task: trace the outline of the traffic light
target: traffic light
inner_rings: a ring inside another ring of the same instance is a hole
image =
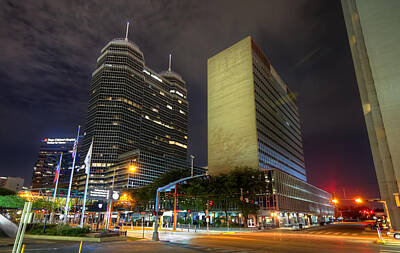
[[[213,201],[212,200],[209,202],[209,206],[212,206],[213,205]]]

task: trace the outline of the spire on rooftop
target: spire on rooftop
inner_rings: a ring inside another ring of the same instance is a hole
[[[169,54],[169,66],[168,71],[171,72],[171,54]]]
[[[126,31],[125,40],[128,41],[128,37],[129,27],[129,22],[127,22],[126,29]]]

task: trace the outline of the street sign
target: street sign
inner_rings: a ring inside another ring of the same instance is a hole
[[[101,188],[92,188],[94,189],[89,189],[88,196],[88,198],[92,199],[101,200],[110,200],[110,199],[115,201],[119,200],[120,196],[120,192],[116,190],[105,189]]]

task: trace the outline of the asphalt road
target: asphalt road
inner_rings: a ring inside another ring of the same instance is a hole
[[[391,240],[385,245],[377,245],[375,234],[370,232],[364,232],[362,228],[359,224],[340,224],[300,231],[278,231],[245,233],[223,234],[168,233],[160,235],[162,242],[154,242],[146,240],[123,242],[97,243],[85,243],[81,253],[98,252],[126,253],[129,252],[172,252],[176,253],[183,252],[290,252],[304,252],[319,253],[358,252],[363,253],[374,252],[391,253],[400,252],[400,241]],[[27,245],[25,252],[67,252],[69,253],[78,252],[79,247],[79,243],[44,243]],[[0,248],[0,252],[11,252],[5,248]]]

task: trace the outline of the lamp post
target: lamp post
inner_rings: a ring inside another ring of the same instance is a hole
[[[195,176],[194,175],[194,167],[193,169],[194,165],[194,160],[195,156],[194,155],[190,155],[191,161],[191,177]]]
[[[137,170],[136,166],[135,166],[131,164],[129,167],[128,171],[128,175],[127,188],[128,189],[130,184],[129,181],[130,172],[131,173],[137,172],[135,171]]]
[[[110,221],[111,212],[112,200],[110,199],[108,204],[107,205],[107,211],[105,219],[105,228],[108,229]],[[112,190],[114,189],[114,185],[115,179],[116,168],[114,168],[113,175],[112,186]]]

